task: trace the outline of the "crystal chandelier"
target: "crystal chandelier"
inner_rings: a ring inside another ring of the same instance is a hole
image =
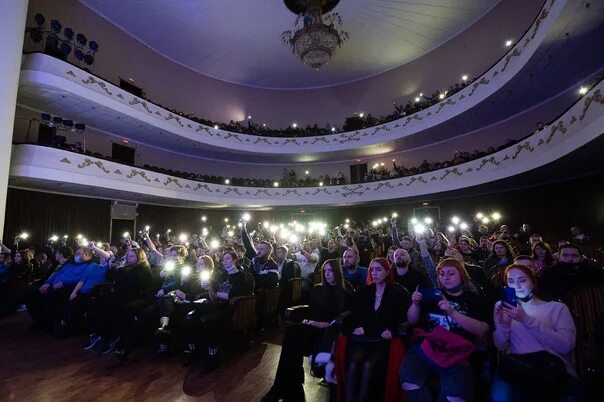
[[[342,17],[336,12],[329,12],[339,1],[327,0],[291,0],[285,2],[289,9],[298,13],[295,21],[294,30],[287,30],[282,33],[282,40],[304,64],[313,69],[318,70],[329,62],[337,50],[349,37],[348,33],[342,30]]]

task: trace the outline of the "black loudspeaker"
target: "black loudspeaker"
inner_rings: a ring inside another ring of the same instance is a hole
[[[53,140],[56,136],[56,127],[51,127],[47,125],[43,124],[39,124],[38,137],[38,143],[46,145],[52,145],[53,141]]]
[[[120,88],[125,90],[130,93],[138,97],[142,97],[143,93],[142,89],[141,88],[134,85],[128,81],[124,80],[120,78]]]
[[[351,183],[358,183],[363,182],[364,178],[367,173],[367,164],[365,163],[366,164],[361,164],[351,165],[350,168],[350,173]]]
[[[126,163],[124,164],[134,165],[135,153],[134,148],[129,147],[114,143],[112,146],[112,159],[121,162]]]

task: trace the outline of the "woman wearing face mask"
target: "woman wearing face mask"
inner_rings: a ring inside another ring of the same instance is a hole
[[[402,287],[394,283],[394,276],[387,260],[383,258],[376,258],[370,262],[367,286],[362,287],[356,292],[353,305],[352,324],[353,331],[349,339],[345,389],[345,401],[367,401],[381,399],[375,394],[384,390],[372,389],[371,384],[378,378],[384,378],[390,343],[403,319],[405,310],[409,304],[410,300],[408,292]]]
[[[314,286],[310,298],[308,319],[287,328],[284,335],[280,358],[273,386],[267,394],[263,397],[262,402],[277,401],[281,399],[288,401],[304,401],[303,381],[304,383],[303,357],[313,352],[321,340],[326,330],[334,320],[348,314],[350,307],[350,294],[346,289],[341,266],[338,260],[331,259],[324,262],[322,269],[322,282]]]
[[[537,352],[546,352],[557,357],[565,365],[571,387],[561,391],[553,388],[540,390],[541,383],[523,384],[502,372],[495,375],[491,389],[491,398],[492,402],[523,401],[575,401],[577,396],[578,383],[574,360],[574,350],[576,335],[576,329],[570,312],[565,304],[558,302],[545,302],[535,295],[537,280],[536,274],[528,267],[518,264],[512,264],[505,269],[504,276],[507,286],[515,290],[517,306],[500,301],[495,304],[494,314],[496,327],[493,336],[494,343],[497,349],[506,354],[523,355],[530,361],[534,358],[527,355]],[[505,381],[502,377],[509,377]],[[548,392],[553,390],[555,394]]]
[[[158,311],[160,318],[160,327],[156,330],[155,335],[159,343],[155,356],[163,354],[169,350],[168,349],[172,335],[173,321],[176,320],[177,324],[182,322],[187,313],[194,309],[192,302],[196,301],[206,292],[202,286],[208,284],[211,274],[214,270],[214,263],[211,257],[204,255],[197,260],[195,272],[189,272],[191,268],[185,267],[181,268],[180,283],[175,290],[162,297],[158,300]]]
[[[224,329],[232,315],[233,311],[229,301],[235,297],[251,295],[254,289],[253,277],[247,271],[239,269],[236,265],[238,257],[235,251],[228,251],[223,254],[223,263],[226,274],[225,280],[210,280],[209,298],[194,304],[194,309],[187,314],[184,321],[184,329],[188,343],[185,350],[185,364],[189,363],[195,358],[200,344],[207,348],[206,371],[211,371],[217,368],[219,363],[218,354],[218,344]]]
[[[436,269],[438,284],[442,293],[441,299],[425,301],[418,288],[412,295],[412,304],[406,313],[410,324],[416,325],[426,332],[431,333],[439,326],[455,335],[473,343],[485,336],[488,331],[489,312],[488,301],[483,297],[471,291],[472,286],[470,278],[462,262],[452,258],[446,258],[440,262]],[[473,375],[468,359],[463,359],[445,368],[427,354],[418,341],[412,341],[402,363],[400,370],[400,379],[404,390],[410,402],[423,402],[433,400],[427,385],[433,374],[437,374],[440,379],[439,401],[473,401]]]

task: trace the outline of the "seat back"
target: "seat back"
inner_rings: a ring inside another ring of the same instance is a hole
[[[290,278],[291,290],[291,305],[296,305],[300,303],[302,298],[302,278],[292,278],[291,280]]]
[[[264,316],[272,314],[276,314],[278,312],[279,304],[279,293],[280,291],[279,287],[274,287],[276,288],[264,289],[262,290],[261,295],[262,299],[260,309],[261,307],[261,312]]]
[[[572,290],[569,297],[569,306],[574,318],[577,331],[576,349],[577,367],[579,374],[583,379],[593,363],[599,361],[598,351],[596,341],[596,321],[604,315],[604,285],[595,286],[581,286]]]
[[[228,302],[233,306],[233,314],[231,324],[231,329],[234,331],[243,331],[255,327],[256,321],[256,296],[240,296],[232,299]]]
[[[313,285],[320,283],[321,283],[322,279],[320,270],[319,272],[314,272],[312,275],[312,279]]]

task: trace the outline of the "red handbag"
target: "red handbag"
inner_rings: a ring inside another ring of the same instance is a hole
[[[427,332],[422,329],[415,328],[413,340],[422,339],[420,347],[424,354],[436,364],[441,367],[447,368],[465,360],[475,350],[475,345],[470,341],[456,334],[449,331],[441,326],[436,326],[431,332]]]

